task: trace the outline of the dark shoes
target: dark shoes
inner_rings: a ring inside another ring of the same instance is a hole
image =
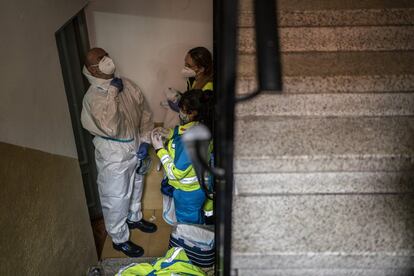
[[[128,226],[129,229],[138,229],[142,231],[142,232],[151,233],[155,232],[157,231],[157,227],[154,223],[148,222],[143,219],[141,219],[141,220],[137,222],[133,222],[128,220],[126,222]]]
[[[144,253],[144,249],[130,241],[125,241],[127,242],[117,244],[113,243],[113,247],[114,249],[122,252],[126,255],[130,257],[141,257]],[[142,231],[147,233],[151,233],[156,232],[157,228],[155,224],[148,222],[143,219],[141,219],[141,220],[137,222],[133,222],[128,220],[126,221],[129,229],[134,229],[136,228]]]
[[[113,247],[114,249],[122,252],[129,257],[141,257],[144,253],[144,249],[130,241],[125,241],[127,242],[117,244],[113,243]]]

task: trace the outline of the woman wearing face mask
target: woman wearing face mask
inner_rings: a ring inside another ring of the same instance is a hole
[[[167,134],[159,128],[154,130],[151,135],[152,143],[161,162],[164,168],[166,176],[163,181],[162,191],[164,195],[172,197],[175,207],[175,218],[180,223],[204,224],[204,206],[206,202],[206,196],[199,183],[196,174],[189,157],[186,152],[182,140],[182,135],[190,128],[200,123],[207,123],[210,121],[208,117],[208,109],[210,105],[211,95],[200,90],[190,90],[183,95],[179,102],[179,115],[181,123],[173,129]],[[166,148],[164,148],[163,138],[167,138]],[[166,220],[172,224],[175,222]]]
[[[213,65],[212,56],[208,49],[204,47],[197,47],[188,51],[185,57],[185,66],[182,70],[182,75],[187,78],[187,91],[191,89],[200,89],[204,91],[213,91]]]
[[[213,93],[213,65],[212,56],[209,50],[204,47],[195,47],[187,52],[184,61],[184,67],[181,72],[182,76],[186,78],[187,82],[187,91],[194,89],[199,89],[206,92]],[[178,122],[177,114],[175,112],[179,111],[178,102],[183,93],[182,93],[172,88],[165,89],[165,94],[167,98],[167,102],[161,102],[161,105],[165,106],[169,111],[166,115],[164,122],[165,127],[174,127]]]

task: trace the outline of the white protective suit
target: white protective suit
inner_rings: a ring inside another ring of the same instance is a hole
[[[126,223],[127,218],[131,221],[138,221],[142,219],[141,206],[141,200],[143,188],[143,176],[135,173],[138,165],[136,153],[140,143],[145,142],[150,143],[150,133],[153,128],[152,115],[140,89],[127,79],[122,78],[124,87],[122,92],[118,93],[118,89],[110,85],[111,79],[107,80],[96,78],[84,67],[82,72],[88,79],[91,85],[84,97],[81,118],[82,126],[95,136],[93,142],[95,146],[95,156],[98,173],[98,187],[106,229],[114,243],[121,243],[129,240],[129,230]]]

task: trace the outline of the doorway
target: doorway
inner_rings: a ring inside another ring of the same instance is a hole
[[[85,55],[89,48],[89,41],[85,15],[84,10],[81,10],[55,33],[56,40],[68,104],[77,151],[89,215],[91,221],[98,258],[100,257],[106,236],[101,207],[96,181],[97,177],[97,173],[94,155],[94,149],[92,141],[93,137],[89,132],[82,128],[80,120],[83,96],[89,85],[81,73]]]
[[[154,113],[154,122],[161,123],[164,119],[164,111],[160,103],[163,99],[163,90],[169,86],[184,91],[186,84],[180,73],[183,66],[186,52],[195,46],[204,46],[213,51],[213,1],[188,0],[170,1],[125,1],[115,4],[111,1],[91,1],[89,5],[56,33],[56,37],[61,60],[66,89],[78,151],[79,161],[84,177],[85,191],[90,209],[91,218],[99,217],[101,214],[96,182],[96,168],[94,162],[94,151],[92,143],[92,136],[83,129],[80,123],[80,114],[82,106],[82,99],[89,85],[81,74],[86,51],[92,47],[103,47],[114,59],[117,66],[117,73],[135,82],[143,91]],[[158,257],[164,255],[168,246],[168,240],[171,229],[162,219],[162,199],[158,188],[163,174],[154,165],[146,179],[143,201],[144,218],[156,223],[159,227],[158,236],[138,233],[132,236],[132,240],[144,247],[147,257]],[[103,248],[102,258],[117,258],[126,257],[123,253],[113,250],[111,241],[108,237]],[[153,161],[158,158],[153,154]]]

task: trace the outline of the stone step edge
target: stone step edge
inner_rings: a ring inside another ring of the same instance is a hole
[[[232,266],[239,269],[258,268],[266,267],[267,269],[274,268],[302,268],[339,268],[343,269],[358,268],[374,268],[378,269],[401,268],[414,268],[414,252],[407,253],[389,252],[386,254],[379,252],[361,252],[360,254],[341,252],[338,254],[332,254],[332,252],[279,252],[279,254],[274,252],[258,253],[241,253],[232,251]]]
[[[236,122],[235,130],[234,173],[265,173],[298,172],[364,172],[368,171],[379,172],[413,171],[414,154],[412,146],[408,139],[412,132],[413,116],[394,116],[388,117],[368,116],[346,117],[334,116],[330,117],[312,116],[297,116],[289,117],[267,116],[247,116]],[[284,135],[297,128],[305,127],[304,131],[294,133],[293,142],[291,137],[279,148],[277,140],[270,140],[264,144],[265,139],[256,140],[254,135],[270,135],[266,132],[260,133],[261,129],[278,124],[276,129],[272,129],[270,133],[274,133],[279,127],[287,128],[278,130],[279,139],[285,139]],[[360,146],[354,147],[353,139],[359,139],[359,135],[369,135],[371,142],[376,143],[387,142],[378,146],[372,145],[367,142]],[[306,134],[306,139],[319,138],[316,144],[304,143],[305,139]],[[318,136],[328,128],[332,130],[326,138]],[[243,129],[252,128],[254,132],[247,135],[243,134]],[[249,150],[244,145],[250,141],[256,141]],[[276,146],[278,150],[262,150],[267,146]],[[350,127],[362,130],[348,132]],[[392,145],[391,135],[398,144]],[[379,136],[374,133],[385,135],[384,137]],[[300,145],[300,148],[295,147],[291,145]],[[340,144],[338,139],[343,139]],[[263,120],[268,117],[271,120]],[[395,130],[399,134],[393,134]],[[343,136],[345,130],[347,135]]]
[[[365,1],[351,0],[343,1],[339,0],[319,1],[297,0],[293,1],[289,0],[277,0],[278,8],[283,11],[302,10],[336,10],[359,9],[373,9],[381,7],[384,7],[388,9],[395,8],[405,8],[414,7],[414,3],[406,0],[396,0],[392,1],[388,0],[383,1],[373,0],[363,0]],[[239,0],[239,10],[244,11],[253,10],[253,0]],[[381,6],[377,6],[379,2]]]
[[[412,65],[414,59],[414,51],[411,50],[407,51],[350,51],[328,52],[308,52],[310,51],[281,53],[282,76],[287,77],[295,77],[306,76],[310,77],[325,76],[376,76],[399,75],[414,75],[414,69]],[[236,73],[238,78],[257,78],[257,58],[254,52],[247,54],[239,54],[237,57],[237,69]]]
[[[414,185],[410,184],[414,181],[414,170],[407,172],[338,172],[278,173],[234,173],[234,188],[235,196],[274,196],[297,195],[363,195],[414,193]]]
[[[412,162],[414,155],[399,155],[399,154],[383,156],[379,157],[377,154],[343,155],[332,155],[327,154],[323,156],[296,156],[275,156],[263,158],[257,158],[253,159],[248,157],[242,158],[235,156],[234,161],[234,173],[282,173],[305,172],[310,172],[317,173],[338,171],[339,172],[362,172],[366,171],[379,172],[412,171]],[[294,161],[294,165],[290,164]]]
[[[410,276],[414,275],[414,269],[406,268],[388,268],[382,269],[370,268],[366,269],[366,268],[355,269],[351,268],[345,269],[339,269],[333,268],[329,269],[325,268],[313,268],[303,269],[299,268],[293,269],[285,268],[287,269],[280,269],[276,268],[272,269],[263,268],[251,269],[239,269],[235,268],[235,275],[242,276],[249,276],[254,275],[258,273],[263,276],[333,276],[331,275],[340,276],[391,276],[389,275],[398,276]]]
[[[327,52],[350,51],[358,52],[363,51],[401,51],[414,50],[413,40],[414,24],[409,26],[363,27],[364,26],[350,27],[306,27],[282,28],[279,31],[280,45],[281,52]],[[241,54],[250,54],[256,52],[254,40],[254,28],[239,28],[237,51]]]
[[[279,117],[294,116],[318,116],[329,117],[333,116],[344,117],[365,117],[410,116],[414,116],[414,93],[351,93],[303,94],[291,94],[287,93],[275,94],[268,93],[260,95],[249,101],[237,105],[235,114],[237,119],[242,119],[247,116],[275,116]]]
[[[392,8],[388,9],[382,8],[371,8],[369,9],[355,9],[333,10],[326,9],[314,10],[282,10],[278,12],[278,26],[283,28],[284,27],[336,27],[359,26],[402,26],[413,25],[414,12],[414,8]],[[237,26],[243,28],[254,27],[254,15],[253,11],[247,10],[239,10],[239,17]]]
[[[374,91],[381,92],[392,92],[396,91],[401,92],[409,92],[414,90],[414,74],[407,74],[393,75],[369,75],[363,76],[359,75],[355,76],[346,75],[328,76],[285,76],[282,78],[283,88],[283,93],[289,93],[293,94],[300,93],[306,94],[310,91],[313,93],[317,90],[321,93],[370,93]],[[236,93],[240,95],[250,93],[256,90],[258,85],[255,75],[250,77],[236,77]]]

